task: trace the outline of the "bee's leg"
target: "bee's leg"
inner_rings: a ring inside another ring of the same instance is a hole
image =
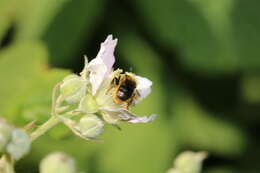
[[[114,78],[113,80],[115,80],[114,83],[115,85],[119,85],[121,77],[120,74],[119,76]]]
[[[115,88],[115,82],[116,78],[114,78],[111,82],[110,86],[109,87],[106,92],[106,95],[114,86]]]
[[[110,90],[111,92],[111,89],[117,86],[118,85],[119,85],[120,80],[120,76],[116,77],[115,76],[112,80],[110,85],[106,92],[106,95]]]
[[[126,105],[126,106],[127,111],[132,104],[132,98]]]
[[[135,95],[135,99],[137,99],[142,96],[140,94],[136,89]]]
[[[126,109],[127,108],[128,110],[130,106],[134,106],[135,102],[134,104],[134,99],[135,101],[138,97],[139,99],[139,93],[135,92],[134,92],[132,97],[131,97],[127,103]]]
[[[135,102],[134,101],[139,99],[141,95],[140,94],[137,90],[133,93],[133,96],[129,102],[128,106],[134,106],[135,104]]]
[[[130,106],[134,106],[134,97],[130,99],[127,104],[126,108],[129,109]]]

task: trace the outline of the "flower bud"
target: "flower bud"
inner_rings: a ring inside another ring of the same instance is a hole
[[[14,129],[11,134],[11,140],[8,144],[6,150],[12,157],[13,158],[17,160],[21,158],[26,154],[28,153],[30,149],[31,141],[29,135],[24,131],[20,129]]]
[[[76,170],[75,163],[74,159],[70,157],[64,153],[60,152],[56,152],[50,154],[43,159],[40,164],[40,173],[76,173]]]
[[[82,99],[80,102],[79,109],[81,111],[85,113],[96,113],[98,111],[98,107],[97,103],[95,99],[92,95],[88,94],[86,94]]]
[[[0,153],[4,152],[7,144],[11,137],[12,127],[6,123],[3,119],[0,119]]]
[[[95,115],[87,115],[83,117],[80,120],[79,125],[78,123],[81,132],[83,136],[87,138],[94,139],[101,135],[103,133],[104,127],[104,122],[99,118]]]
[[[65,77],[62,84],[61,83],[60,90],[61,94],[65,99],[67,102],[72,104],[74,103],[78,103],[81,99],[86,93],[86,88],[87,82],[80,77],[76,75],[70,75],[66,77]]]
[[[15,173],[14,168],[14,163],[12,159],[8,156],[7,155],[3,155],[0,159],[0,173]]]
[[[203,152],[198,152],[198,153],[187,151],[182,153],[176,158],[176,159],[174,163],[175,167],[179,172],[184,173],[199,173],[201,172],[202,162],[206,157],[207,155],[207,153]]]
[[[172,168],[168,170],[167,173],[183,173],[178,170],[174,168]]]
[[[106,123],[107,122],[109,124],[113,124],[114,125],[118,124],[119,119],[120,120],[117,116],[118,113],[116,112],[109,112],[109,113],[104,111],[103,113],[102,111],[102,116]]]

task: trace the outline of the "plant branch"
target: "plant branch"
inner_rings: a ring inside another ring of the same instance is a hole
[[[46,132],[54,126],[61,122],[61,120],[57,117],[59,116],[51,116],[51,118],[38,128],[33,132],[31,133],[30,138],[31,136],[31,141],[34,141],[35,140]]]

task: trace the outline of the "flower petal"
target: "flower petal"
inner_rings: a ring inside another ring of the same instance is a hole
[[[107,112],[110,115],[116,119],[123,121],[126,121],[130,123],[147,123],[154,120],[155,119],[157,115],[154,114],[149,117],[145,116],[140,117],[125,109],[121,109],[123,108],[116,109],[102,108],[102,110]]]
[[[136,88],[139,94],[140,94],[140,98],[139,99],[134,102],[137,103],[150,94],[151,91],[152,81],[151,81],[148,79],[140,76],[136,76],[137,83],[137,87]]]
[[[114,52],[114,50],[117,44],[117,39],[114,39],[113,41],[113,37],[114,36],[110,35],[106,38],[105,42],[101,43],[101,47],[98,53],[97,58],[101,58],[104,62],[104,63],[107,67],[108,69],[112,69],[112,67],[115,61]]]
[[[154,120],[155,119],[157,115],[154,114],[149,117],[145,116],[141,117],[136,117],[128,121],[130,123],[147,123]]]
[[[91,82],[92,90],[92,95],[95,95],[103,80],[107,72],[107,68],[102,59],[98,58],[96,58],[91,61],[88,66],[88,70],[90,71],[89,78],[90,84]]]
[[[105,77],[112,71],[112,67],[115,61],[114,52],[115,47],[117,43],[117,39],[114,39],[113,41],[112,35],[110,35],[106,38],[105,42],[101,43],[101,46],[99,51],[97,57],[90,62],[87,67],[88,71],[90,72],[89,79],[92,86],[92,93],[94,96],[102,83]]]

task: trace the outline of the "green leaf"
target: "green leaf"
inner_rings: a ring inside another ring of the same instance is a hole
[[[62,80],[69,72],[64,70],[58,69],[47,69],[41,74],[40,74],[39,78],[31,80],[32,84],[32,85],[30,89],[25,91],[26,96],[24,98],[21,102],[21,107],[20,105],[18,114],[22,116],[26,121],[30,121],[37,120],[37,123],[41,123],[45,121],[49,118],[51,109],[51,96],[53,87],[59,82],[63,81]]]
[[[27,7],[25,8],[21,8],[21,9],[18,14],[17,19],[17,34],[16,36],[18,40],[27,40],[40,39],[47,30],[51,23],[61,10],[62,8],[69,0],[44,0],[46,1],[38,0],[25,0],[23,5]]]
[[[221,120],[220,118],[217,118],[217,114],[205,111],[198,104],[195,100],[187,96],[181,95],[183,96],[174,98],[175,102],[174,100],[172,107],[172,113],[174,116],[172,120],[174,126],[178,128],[178,134],[184,145],[192,146],[200,150],[203,150],[221,155],[228,156],[236,156],[240,154],[245,150],[247,143],[247,137],[245,133],[236,126],[230,122]]]
[[[100,15],[104,9],[104,0],[81,0],[73,1],[74,0],[68,2],[52,22],[48,29],[44,34],[42,38],[47,43],[51,58],[52,63],[58,66],[63,66],[72,63],[75,58],[74,55],[78,53],[79,49],[83,47],[80,46],[87,46],[83,42],[90,39],[91,33],[93,30],[95,25],[99,20],[101,16]],[[82,52],[82,55],[86,52]]]
[[[221,167],[215,167],[210,169],[204,172],[207,173],[237,173],[238,171],[228,167],[223,166]]]
[[[17,29],[16,40],[37,40],[41,39],[46,43],[50,52],[51,60],[54,64],[59,65],[65,65],[71,62],[74,57],[72,57],[78,50],[74,49],[77,47],[84,41],[84,34],[89,33],[93,30],[93,25],[96,24],[99,14],[103,8],[103,0],[79,0],[75,1],[71,0],[27,0],[23,3],[27,6],[21,9],[17,18]],[[87,38],[90,39],[89,35]]]
[[[4,36],[11,25],[11,24],[13,21],[15,15],[16,9],[18,5],[18,1],[16,0],[0,0],[0,45]]]
[[[68,73],[62,70],[52,70],[48,69],[46,61],[48,57],[45,47],[41,43],[37,42],[19,42],[5,49],[0,52],[0,79],[4,82],[1,82],[0,89],[0,96],[1,100],[0,107],[0,114],[6,117],[10,120],[17,123],[27,122],[31,120],[37,120],[46,119],[49,114],[51,103],[51,92],[53,87],[57,82],[61,81],[63,77]]]
[[[172,160],[171,156],[176,152],[176,144],[171,133],[169,133],[169,129],[158,119],[153,122],[146,124],[131,124],[127,126],[126,125],[122,126],[122,132],[117,132],[116,129],[109,129],[105,131],[104,141],[104,145],[101,151],[101,156],[98,161],[98,172],[116,173],[125,172],[123,173],[142,172],[146,172],[153,173],[164,172],[170,167],[169,164]]]
[[[0,45],[1,43],[1,42],[10,25],[10,20],[7,19],[6,16],[1,15],[1,12],[0,14]]]
[[[245,75],[242,80],[241,83],[242,88],[241,86],[242,97],[247,101],[250,103],[260,103],[260,76],[258,75]]]
[[[9,116],[7,112],[12,110],[12,108],[17,107],[17,103],[21,100],[24,92],[30,86],[32,79],[38,77],[39,73],[38,69],[40,69],[42,63],[44,63],[44,59],[47,55],[45,50],[41,44],[36,44],[25,42],[26,43],[17,44],[12,46],[5,49],[0,52],[0,79],[4,82],[1,82],[0,88],[0,92],[1,100],[3,100],[0,105],[1,115]]]
[[[241,0],[236,1],[230,0],[223,0],[217,1],[211,0],[207,1],[201,0],[165,0],[163,3],[159,1],[154,2],[147,0],[141,1],[135,0],[135,6],[142,16],[145,22],[144,24],[149,32],[158,42],[160,46],[165,47],[178,53],[179,60],[184,67],[191,71],[197,71],[206,75],[214,74],[233,73],[239,70],[250,71],[259,71],[260,63],[258,46],[260,42],[260,37],[258,33],[260,27],[260,23],[257,16],[258,8],[260,4],[259,1],[255,0],[248,2]]]

